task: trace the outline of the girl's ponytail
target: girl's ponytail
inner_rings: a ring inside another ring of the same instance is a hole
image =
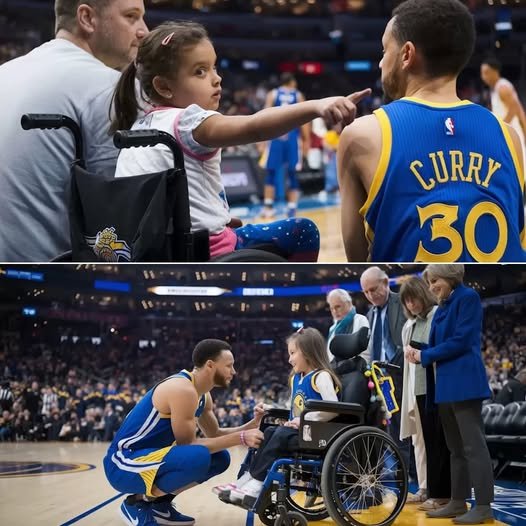
[[[110,118],[112,122],[110,129],[110,134],[114,134],[117,130],[130,129],[137,117],[139,108],[136,93],[136,78],[137,68],[135,62],[131,62],[123,72],[117,84],[112,98],[112,102],[110,110]]]

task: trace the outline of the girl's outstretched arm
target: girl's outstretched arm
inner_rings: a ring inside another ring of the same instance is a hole
[[[202,145],[216,148],[253,143],[273,139],[301,126],[317,117],[323,117],[329,126],[337,122],[342,122],[343,126],[350,124],[356,118],[356,104],[371,94],[371,89],[366,89],[347,96],[339,96],[307,101],[285,106],[266,108],[252,115],[246,116],[234,116],[214,115],[208,118],[193,131],[194,139]]]

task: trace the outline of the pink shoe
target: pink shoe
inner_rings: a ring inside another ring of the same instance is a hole
[[[235,483],[229,483],[227,484],[219,485],[212,488],[213,493],[220,495],[224,493],[225,492],[229,492],[235,489],[237,489],[237,487]]]
[[[246,471],[236,482],[219,485],[212,488],[212,492],[220,496],[224,496],[234,490],[238,490],[247,482],[252,478],[250,475],[249,471]]]

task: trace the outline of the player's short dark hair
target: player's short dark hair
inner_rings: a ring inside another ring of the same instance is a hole
[[[54,11],[55,9],[55,33],[62,29],[70,31],[74,30],[77,10],[80,4],[86,4],[96,9],[104,9],[111,0],[55,0]]]
[[[395,19],[393,26],[393,34],[398,43],[412,42],[424,57],[426,73],[433,78],[447,75],[458,75],[467,64],[474,50],[476,34],[474,20],[467,7],[458,0],[406,0],[393,10],[392,14]]]
[[[291,82],[296,80],[294,75],[292,73],[288,72],[285,72],[280,75],[280,82],[283,86],[283,84],[287,84]]]
[[[482,64],[485,64],[489,66],[500,73],[502,69],[502,65],[500,61],[494,57],[492,56],[487,56],[482,62]]]
[[[224,341],[217,339],[204,339],[197,344],[194,349],[192,355],[192,359],[194,367],[201,367],[209,360],[216,361],[222,351],[231,351],[232,349],[231,345]]]

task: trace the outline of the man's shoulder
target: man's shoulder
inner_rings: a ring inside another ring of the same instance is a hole
[[[349,125],[345,127],[341,135],[343,136],[358,137],[370,137],[371,131],[380,131],[380,125],[376,114],[371,114],[360,117],[356,119]]]
[[[195,402],[198,398],[197,392],[191,381],[189,381],[183,377],[176,376],[172,376],[158,384],[155,388],[155,398],[157,402],[174,402],[175,400],[180,401],[182,400],[186,403]]]
[[[389,291],[389,297],[388,302],[391,303],[400,303],[400,298],[399,293],[391,291]]]
[[[50,75],[69,75],[68,79],[73,82],[80,82],[85,83],[84,88],[89,91],[101,87],[101,79],[106,79],[108,83],[115,84],[120,76],[120,72],[107,66],[90,53],[70,42],[63,39],[54,39],[37,48],[31,53],[27,55],[27,59],[43,62],[45,66],[50,68]],[[97,82],[94,82],[93,75],[96,75]]]

